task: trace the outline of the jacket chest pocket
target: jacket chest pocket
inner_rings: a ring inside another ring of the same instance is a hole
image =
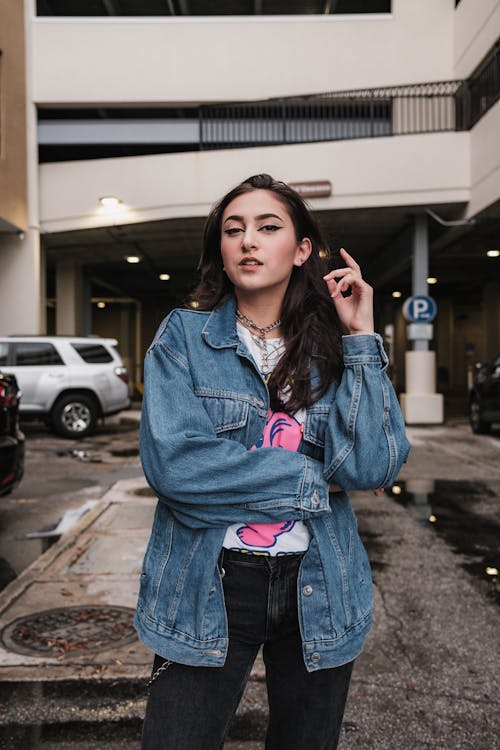
[[[304,427],[303,440],[324,449],[325,435],[330,409],[327,405],[314,405],[307,410],[306,420]]]
[[[249,401],[240,397],[237,394],[217,393],[210,392],[203,389],[197,389],[196,394],[201,400],[213,424],[216,434],[226,437],[237,437],[236,435],[230,434],[244,429],[247,425],[249,413]]]

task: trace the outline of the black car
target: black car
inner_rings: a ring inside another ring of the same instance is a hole
[[[24,472],[24,454],[25,440],[24,435],[19,428],[19,409],[20,393],[15,375],[0,372],[0,496],[10,493],[21,479]]]
[[[485,434],[491,431],[492,423],[500,421],[500,354],[492,363],[478,363],[474,374],[473,385],[469,395],[469,417],[472,431],[477,434]]]

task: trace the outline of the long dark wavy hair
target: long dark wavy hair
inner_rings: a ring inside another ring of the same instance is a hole
[[[294,266],[284,299],[281,314],[282,327],[285,343],[285,352],[273,372],[268,384],[272,406],[292,414],[302,408],[306,408],[324,395],[332,379],[340,379],[343,367],[341,340],[343,329],[323,278],[328,271],[329,251],[316,222],[300,195],[290,187],[266,174],[251,176],[229,192],[213,207],[205,225],[203,249],[199,265],[200,281],[186,302],[187,307],[208,310],[213,309],[229,295],[234,293],[234,286],[223,270],[221,251],[221,224],[224,210],[238,196],[260,189],[270,191],[281,201],[293,222],[297,243],[307,236],[312,244],[312,253],[302,266]],[[311,366],[313,362],[320,381],[313,390],[311,384]],[[281,400],[280,393],[287,392],[286,404]]]

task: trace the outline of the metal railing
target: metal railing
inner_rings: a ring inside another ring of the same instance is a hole
[[[469,79],[336,92],[271,99],[256,102],[207,105],[199,107],[200,150],[314,142],[462,130],[469,130],[500,97],[500,43],[497,43],[476,74]]]
[[[457,93],[457,119],[463,129],[471,129],[481,118],[496,102],[500,96],[500,42],[497,42],[476,73],[463,83]]]
[[[457,126],[456,109],[456,95],[463,81],[447,81],[434,83],[337,92],[275,99],[252,103],[237,103],[201,106],[199,110],[200,136],[200,149],[210,149],[299,143],[358,138],[369,138],[403,134],[437,132],[455,130]]]

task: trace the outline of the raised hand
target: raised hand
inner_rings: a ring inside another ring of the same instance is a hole
[[[324,277],[330,295],[342,323],[350,334],[374,334],[373,305],[373,288],[362,279],[360,267],[343,247],[340,252],[342,258],[346,264],[345,268],[335,269]],[[352,292],[349,296],[345,297],[341,294],[350,288]]]

